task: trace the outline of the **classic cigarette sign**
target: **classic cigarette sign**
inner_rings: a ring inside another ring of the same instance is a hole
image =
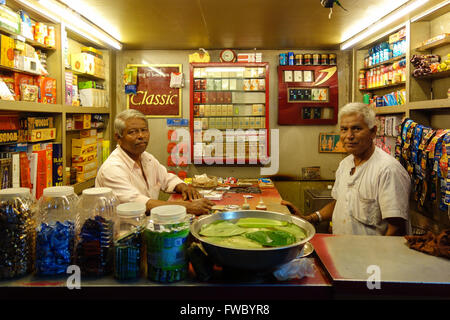
[[[127,97],[127,107],[138,110],[150,117],[181,117],[181,89],[177,88],[170,88],[171,73],[181,73],[181,65],[129,65],[126,67],[137,67],[137,87],[136,94],[129,94]]]

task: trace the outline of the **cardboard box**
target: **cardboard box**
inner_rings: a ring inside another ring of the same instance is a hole
[[[77,170],[77,173],[83,173],[97,169],[97,161],[96,157],[93,161],[79,163],[73,164],[71,166]]]
[[[85,129],[90,129],[91,127],[91,114],[82,114],[80,115],[74,115],[74,120],[75,128],[76,130]]]
[[[93,137],[89,137],[78,139],[72,139],[72,147],[83,147],[88,145],[93,144],[97,142],[97,137],[95,136]]]
[[[45,128],[43,129],[36,129],[28,130],[28,142],[35,142],[48,140],[55,139],[56,137],[56,128]]]
[[[72,146],[72,156],[80,156],[84,155],[85,156],[91,153],[96,152],[97,148],[97,143],[93,143],[95,144],[88,145],[81,147],[76,147]]]
[[[14,47],[15,49],[14,39],[4,35],[1,35],[0,40],[0,49],[1,47],[0,54],[0,64],[4,66],[14,68]]]
[[[57,90],[56,85],[56,79],[49,77],[39,76],[37,79],[37,84],[39,88],[39,95],[38,102],[46,104],[56,104],[56,94]]]
[[[97,134],[97,129],[90,129],[88,130],[84,130],[80,131],[80,136],[81,138],[94,137],[99,137],[97,136],[98,132]]]
[[[78,156],[73,156],[72,159],[72,165],[81,163],[85,163],[93,161],[96,161],[98,155],[96,151],[86,154],[85,154]]]
[[[87,180],[95,178],[97,173],[97,169],[92,170],[87,172],[77,172],[77,176],[76,178],[77,182],[80,182],[87,181]]]

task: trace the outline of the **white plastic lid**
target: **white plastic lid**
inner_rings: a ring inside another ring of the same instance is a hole
[[[144,203],[136,202],[130,202],[128,203],[124,203],[117,206],[117,214],[120,216],[129,218],[130,217],[138,217],[144,215],[146,210],[146,206]]]
[[[43,192],[43,196],[48,197],[56,197],[67,196],[73,194],[74,194],[74,188],[71,186],[57,186],[53,187],[49,187],[44,189]]]
[[[164,206],[159,206],[152,209],[150,219],[157,223],[172,223],[181,222],[185,219],[186,215],[186,209],[184,206],[176,205],[162,205]]]
[[[31,194],[30,189],[26,188],[9,188],[5,189],[1,189],[0,192],[0,196],[14,197],[21,196],[27,196]]]
[[[92,188],[84,189],[82,192],[83,195],[95,196],[106,195],[110,193],[112,193],[112,189],[107,187],[99,187],[97,188]]]

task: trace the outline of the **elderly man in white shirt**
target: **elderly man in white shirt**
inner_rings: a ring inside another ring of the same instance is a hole
[[[339,111],[340,129],[340,139],[349,155],[342,160],[336,172],[336,180],[332,192],[333,201],[320,210],[304,218],[313,223],[332,220],[332,226],[333,234],[379,235],[395,236],[410,233],[409,208],[409,198],[411,186],[411,181],[407,172],[397,160],[374,145],[377,130],[374,111],[364,104],[360,103],[349,103]],[[294,213],[299,213],[298,209],[289,202],[281,201]]]
[[[118,143],[117,147],[102,165],[98,172],[95,183],[96,187],[110,187],[121,203],[136,201],[146,203],[147,213],[154,207],[167,204],[176,204],[185,206],[189,213],[200,215],[209,213],[214,203],[202,197],[195,188],[186,184],[174,174],[168,173],[165,167],[159,163],[157,159],[149,153],[145,151],[149,141],[149,132],[147,120],[141,112],[133,109],[127,109],[117,115],[114,123],[115,137]],[[167,192],[177,192],[182,194],[183,201],[169,202],[158,200],[160,190]]]

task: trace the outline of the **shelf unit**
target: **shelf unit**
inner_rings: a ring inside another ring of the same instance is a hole
[[[191,142],[192,158],[194,164],[209,164],[211,160],[217,159],[223,163],[232,162],[236,164],[255,165],[261,164],[260,149],[265,151],[264,155],[269,156],[269,139],[268,135],[269,121],[269,72],[268,63],[190,63],[190,131],[193,138]],[[215,145],[211,143],[205,143],[205,132],[209,129],[216,129],[218,134],[223,138],[223,154],[220,158],[220,151],[215,150]],[[233,135],[233,141],[234,147],[227,149],[233,151],[233,157],[227,159],[225,155],[227,151],[226,146],[227,141],[232,135],[226,130],[245,130],[247,135],[238,137]],[[253,151],[255,146],[258,160],[254,163],[249,158],[249,152]],[[253,140],[250,136],[259,137],[253,146]],[[254,131],[258,134],[253,134],[247,130]],[[263,129],[264,135],[259,135]]]
[[[25,38],[26,43],[46,53],[47,55],[47,66],[48,76],[56,79],[57,87],[56,104],[46,104],[34,102],[0,100],[0,113],[16,113],[22,116],[52,116],[55,120],[54,124],[57,134],[54,140],[42,142],[55,142],[62,143],[63,149],[63,164],[64,168],[71,165],[71,143],[67,143],[74,137],[79,137],[80,130],[66,130],[66,120],[73,115],[88,114],[99,114],[106,117],[105,125],[102,129],[105,140],[111,140],[111,132],[110,119],[113,108],[112,104],[114,101],[112,92],[109,88],[113,85],[112,62],[114,58],[114,52],[105,47],[93,42],[67,30],[67,34],[69,41],[69,53],[76,52],[83,46],[93,47],[102,51],[104,55],[105,63],[105,78],[97,77],[93,75],[75,72],[80,79],[102,81],[107,89],[107,95],[108,103],[105,107],[91,106],[74,106],[65,104],[65,73],[67,69],[64,61],[62,37],[63,30],[61,24],[54,24],[45,17],[34,11],[30,8],[23,8],[29,15],[32,20],[37,22],[41,22],[55,27],[56,43],[55,47],[50,47],[38,42]],[[76,192],[80,194],[83,189],[94,186],[94,179],[77,183],[73,185]],[[0,73],[15,72],[37,76],[35,72],[24,71],[4,66],[0,66]],[[8,1],[7,6],[16,11],[22,8],[21,4],[15,1]],[[0,27],[0,33],[9,36],[13,36],[17,34],[7,29]],[[69,185],[69,181],[63,173],[63,185]]]
[[[450,129],[450,100],[447,96],[447,91],[450,87],[450,71],[439,72],[419,77],[413,77],[414,66],[410,62],[412,55],[435,54],[445,57],[450,51],[450,40],[448,35],[443,39],[427,45],[420,45],[425,41],[439,35],[448,30],[450,18],[450,4],[446,4],[436,11],[406,22],[402,27],[406,28],[407,43],[406,62],[406,80],[405,84],[406,94],[406,103],[400,106],[374,107],[377,116],[398,116],[410,118],[419,124],[437,129]],[[450,222],[447,212],[439,211],[438,204],[431,201],[425,203],[425,208],[419,208],[413,200],[410,204],[411,218],[413,225],[422,227],[427,230],[436,231],[450,226]],[[363,57],[362,50],[388,38],[389,34],[382,34],[369,40],[353,50],[354,62],[353,101],[363,101],[362,96],[363,91],[358,90],[358,82],[359,68],[363,67]],[[383,93],[387,93],[387,90],[378,90]]]

